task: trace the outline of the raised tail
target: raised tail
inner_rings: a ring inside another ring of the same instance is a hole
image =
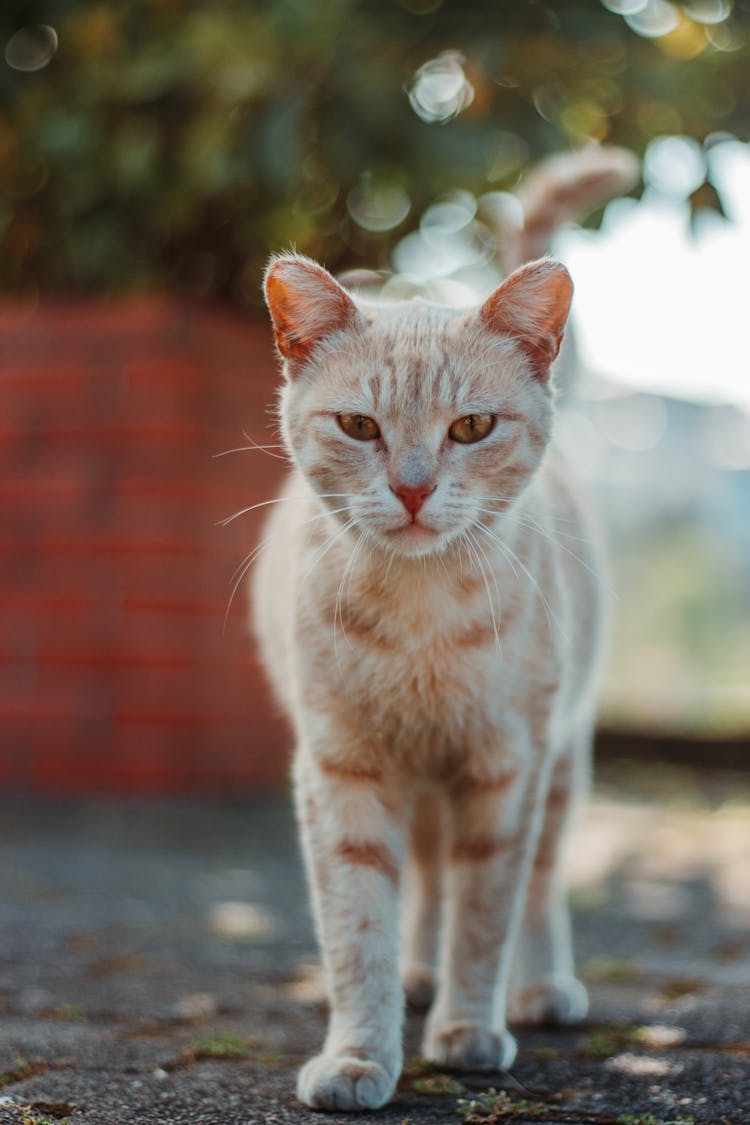
[[[537,165],[521,183],[515,194],[514,206],[494,209],[493,223],[498,237],[498,256],[503,272],[507,274],[523,263],[543,256],[549,252],[552,237],[562,223],[583,218],[597,207],[632,188],[639,176],[639,162],[632,152],[618,147],[591,145],[575,152],[554,156]]]

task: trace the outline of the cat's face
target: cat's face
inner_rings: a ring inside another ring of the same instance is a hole
[[[284,437],[294,461],[337,519],[394,553],[415,556],[437,553],[458,537],[482,545],[482,525],[519,495],[537,468],[549,439],[552,409],[548,370],[558,350],[573,288],[564,267],[549,261],[534,263],[513,274],[476,312],[452,310],[417,301],[390,306],[358,306],[326,271],[305,259],[290,255],[273,261],[266,278],[266,293],[287,378],[282,394],[281,414]]]

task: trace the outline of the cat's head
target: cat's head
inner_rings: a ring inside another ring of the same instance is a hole
[[[264,288],[286,377],[280,400],[283,437],[296,465],[336,517],[397,554],[417,556],[441,552],[451,541],[514,502],[534,474],[549,441],[552,416],[551,365],[558,352],[572,294],[571,279],[563,266],[547,258],[524,266],[511,275],[479,308],[471,311],[451,309],[416,300],[393,305],[356,303],[325,269],[302,256],[278,256],[268,267]]]

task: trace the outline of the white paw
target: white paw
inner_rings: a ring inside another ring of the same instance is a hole
[[[395,1089],[398,1073],[390,1074],[377,1062],[353,1057],[322,1054],[308,1061],[298,1074],[297,1097],[305,1104],[315,1109],[353,1111],[379,1108],[389,1100]]]
[[[427,965],[415,962],[402,968],[402,982],[407,1002],[411,1006],[418,1009],[427,1009],[433,1001],[435,990],[435,975],[431,968]]]
[[[506,1030],[497,1032],[475,1024],[457,1022],[440,1027],[430,1029],[426,1036],[423,1051],[424,1056],[441,1066],[463,1070],[502,1070],[511,1066],[517,1054],[517,1045],[513,1036]]]
[[[512,995],[509,1006],[509,1017],[512,1022],[531,1024],[572,1024],[580,1021],[586,1016],[589,1006],[587,991],[584,985],[575,977],[565,977],[539,981],[528,984]]]

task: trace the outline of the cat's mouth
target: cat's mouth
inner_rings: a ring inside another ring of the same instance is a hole
[[[417,518],[409,522],[400,524],[396,527],[389,529],[387,533],[390,537],[403,536],[411,538],[422,537],[436,537],[439,533],[437,530],[424,523]]]
[[[385,536],[389,544],[399,552],[408,555],[430,553],[434,550],[435,542],[441,538],[442,532],[418,520],[414,520],[385,530]]]

